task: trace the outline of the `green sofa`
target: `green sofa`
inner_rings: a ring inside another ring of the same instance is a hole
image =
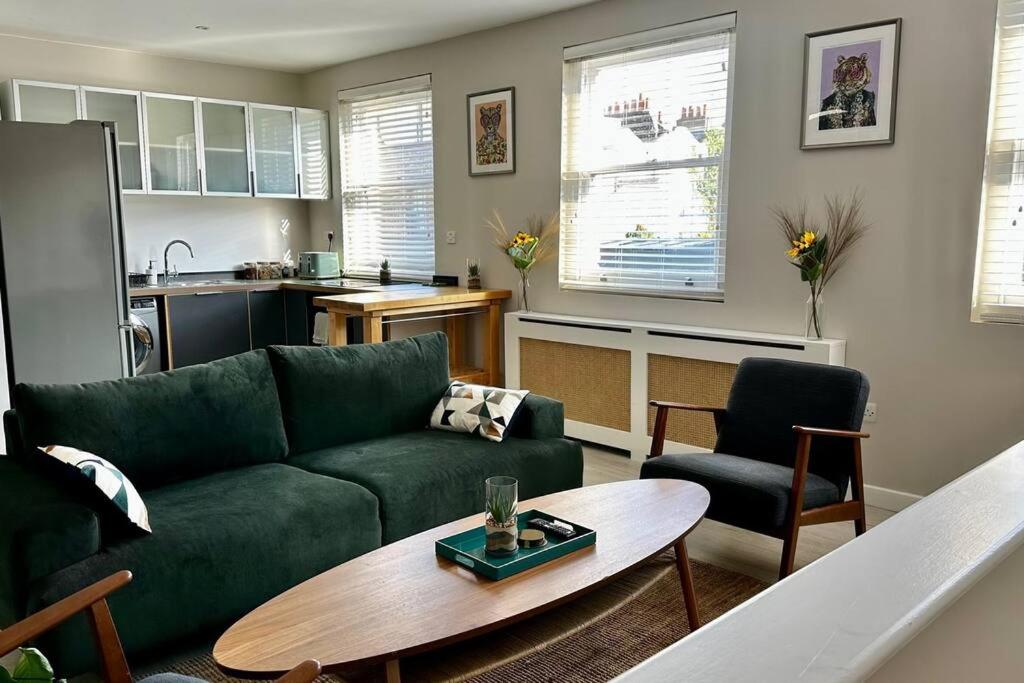
[[[0,627],[6,626],[115,571],[129,568],[136,580],[109,600],[128,656],[147,657],[185,639],[210,637],[255,607],[297,583],[377,547],[482,510],[484,478],[498,474],[518,477],[522,499],[582,485],[581,445],[564,438],[562,404],[530,394],[507,439],[499,445],[476,436],[425,429],[431,412],[449,384],[446,338],[438,333],[382,344],[341,347],[272,347],[193,367],[136,378],[79,385],[17,385],[13,410],[3,415],[9,456],[0,458]],[[43,473],[36,445],[68,445],[106,457],[131,479],[147,504],[153,533],[145,536],[127,531],[92,501]],[[90,668],[94,659],[84,619],[56,632],[44,646],[66,676]]]

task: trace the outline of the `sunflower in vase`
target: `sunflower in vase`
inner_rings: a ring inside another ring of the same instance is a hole
[[[507,229],[499,214],[495,211],[494,218],[486,221],[487,226],[494,232],[496,246],[507,255],[520,277],[520,286],[521,308],[529,312],[528,294],[529,276],[534,267],[550,256],[550,241],[558,226],[558,216],[553,216],[547,220],[534,216],[527,219],[525,227],[517,230],[513,233]]]

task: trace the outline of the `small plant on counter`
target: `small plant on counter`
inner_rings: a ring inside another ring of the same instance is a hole
[[[391,271],[390,262],[388,257],[383,257],[379,263],[379,282],[382,284],[389,284],[391,281]]]
[[[481,289],[480,271],[478,261],[474,259],[467,259],[467,289]]]

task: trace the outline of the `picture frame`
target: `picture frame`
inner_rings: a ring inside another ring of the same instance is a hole
[[[902,18],[886,20],[805,34],[804,46],[804,68],[801,131],[801,150],[894,143]]]
[[[516,135],[515,88],[511,86],[467,94],[468,170],[470,176],[479,176],[516,173]]]

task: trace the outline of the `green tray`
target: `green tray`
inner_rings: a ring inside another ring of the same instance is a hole
[[[458,563],[490,579],[500,580],[596,543],[596,532],[583,526],[558,517],[561,521],[570,523],[577,531],[577,535],[565,541],[551,534],[547,534],[547,544],[538,548],[519,548],[515,554],[505,557],[493,557],[485,554],[485,529],[481,526],[435,541],[436,554]],[[518,514],[517,525],[520,530],[527,528],[527,521],[538,517],[552,522],[556,518],[539,510],[527,510]]]

